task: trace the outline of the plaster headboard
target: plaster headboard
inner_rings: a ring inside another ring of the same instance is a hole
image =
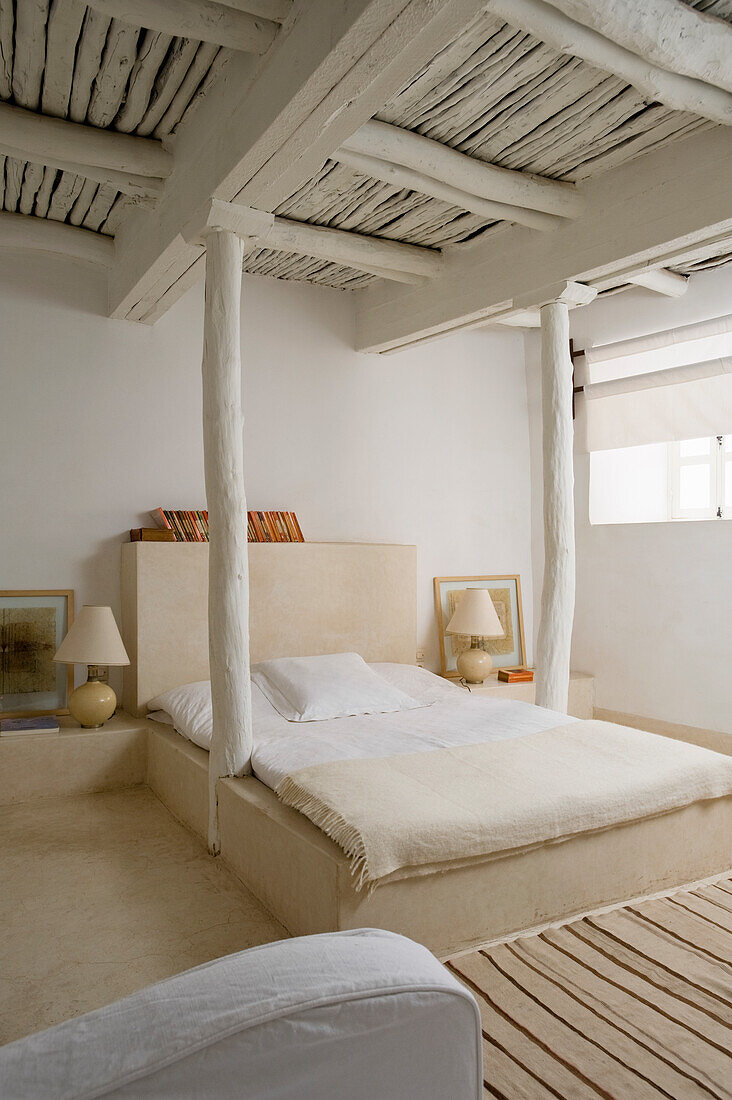
[[[355,651],[370,661],[414,662],[416,653],[416,546],[338,543],[303,543],[299,544],[250,544],[250,647],[252,663],[274,657]],[[122,635],[132,664],[125,669],[123,699],[127,712],[144,715],[149,698],[180,684],[209,678],[207,608],[208,544],[137,542],[122,545]]]

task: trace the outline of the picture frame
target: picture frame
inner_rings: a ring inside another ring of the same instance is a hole
[[[491,655],[495,667],[513,669],[525,667],[526,654],[520,579],[519,575],[486,575],[462,577],[434,577],[434,593],[441,662],[441,674],[447,678],[459,679],[456,664],[457,658],[462,650],[470,647],[470,638],[457,635],[447,635],[445,631],[459,598],[456,594],[468,588],[485,588],[490,591],[499,619],[506,632],[504,638],[483,640],[481,647]]]
[[[74,590],[0,590],[0,718],[13,718],[68,714],[68,699],[74,687],[74,665],[54,664],[53,657],[72,623],[74,616]]]

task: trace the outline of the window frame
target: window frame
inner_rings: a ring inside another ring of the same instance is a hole
[[[725,448],[727,437],[720,435],[709,437],[710,446],[708,455],[691,455],[685,456],[681,454],[681,441],[670,442],[667,446],[668,454],[668,521],[693,521],[717,519],[732,519],[732,509],[727,508],[725,513],[725,491],[726,457],[728,453]],[[710,482],[710,504],[709,508],[693,509],[682,509],[680,503],[681,469],[692,466],[703,466],[709,468]]]

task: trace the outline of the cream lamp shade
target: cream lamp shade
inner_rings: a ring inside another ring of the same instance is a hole
[[[81,664],[105,666],[122,666],[130,663],[111,608],[107,606],[84,605],[54,656],[54,661],[69,664]]]
[[[73,692],[69,700],[69,711],[83,728],[98,728],[113,715],[116,708],[116,696],[114,690],[106,683],[107,667],[129,665],[129,659],[110,607],[85,605],[72,625],[54,657],[54,661],[69,664],[86,664],[88,668],[88,680]]]
[[[446,628],[446,634],[471,635],[471,647],[461,652],[457,659],[457,670],[460,677],[469,684],[480,684],[490,672],[493,664],[491,656],[480,647],[480,638],[499,638],[505,635],[489,593],[487,589],[467,588],[464,592]]]
[[[488,590],[468,587],[464,592],[446,628],[446,633],[486,638],[499,638],[505,635]]]

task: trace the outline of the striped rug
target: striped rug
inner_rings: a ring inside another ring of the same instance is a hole
[[[503,1100],[594,1099],[631,1100],[728,1100],[732,1095],[732,877],[664,898],[629,904],[624,908],[451,958],[446,965],[476,994],[482,1015],[485,1096]]]

